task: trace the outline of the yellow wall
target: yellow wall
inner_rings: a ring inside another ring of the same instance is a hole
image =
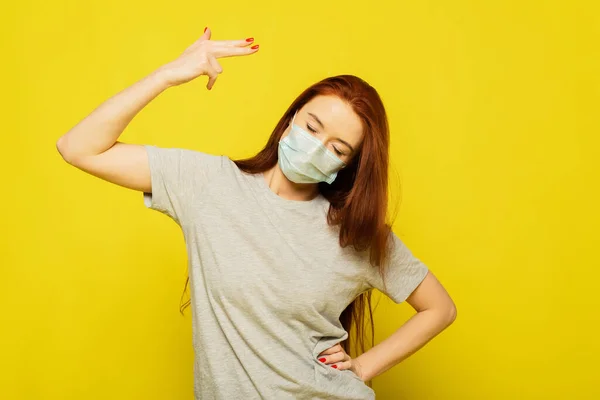
[[[257,152],[292,99],[306,86],[327,75],[353,72],[378,88],[389,112],[392,135],[392,157],[402,185],[402,206],[395,229],[414,252],[427,262],[457,302],[458,318],[453,326],[412,357],[373,381],[379,399],[600,399],[600,389],[593,381],[599,374],[598,283],[599,274],[598,151],[598,70],[599,13],[583,3],[562,1],[421,1],[352,3],[319,1],[111,2],[16,2],[2,13],[2,139],[0,163],[3,211],[0,280],[1,328],[0,399],[190,399],[192,395],[191,315],[180,316],[178,308],[186,273],[184,244],[178,227],[166,217],[144,208],[141,194],[117,187],[66,166],[55,150],[55,140],[106,99],[178,55],[210,25],[217,40],[254,36],[262,48],[255,57],[222,60],[224,71],[212,92],[205,91],[206,77],[163,93],[130,124],[123,137],[125,141],[191,148],[238,157]],[[397,306],[383,298],[377,310],[377,341],[393,331],[412,313],[408,304]]]

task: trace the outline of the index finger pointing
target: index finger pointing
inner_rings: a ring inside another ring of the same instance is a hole
[[[259,45],[255,45],[251,47],[240,47],[220,46],[216,46],[212,53],[215,57],[219,58],[236,56],[249,55],[257,52],[259,48]]]
[[[238,40],[213,40],[212,42],[216,45],[232,46],[237,47],[244,47],[254,42],[254,38],[250,37],[249,38]]]

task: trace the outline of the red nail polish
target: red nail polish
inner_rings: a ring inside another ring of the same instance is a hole
[[[251,49],[258,49],[259,47],[259,45],[254,45],[256,46],[252,46]]]
[[[332,365],[332,368],[336,368],[337,370],[337,365],[333,364],[335,365]]]
[[[319,361],[324,363],[326,360],[326,358],[319,358]]]
[[[254,40],[254,38],[248,38],[247,37],[246,42],[253,42]]]

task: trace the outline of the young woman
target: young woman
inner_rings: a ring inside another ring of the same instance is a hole
[[[254,54],[259,50],[252,38],[232,41],[213,41],[207,28],[203,35],[176,59],[106,101],[58,140],[57,147],[64,160],[80,169],[110,182],[143,192],[146,206],[171,216],[182,228],[188,251],[193,331],[195,394],[196,399],[374,399],[375,393],[366,383],[418,350],[455,320],[455,305],[439,281],[390,229],[386,222],[388,165],[388,125],[384,107],[375,89],[352,74],[328,78],[309,87],[292,103],[277,124],[263,150],[250,159],[236,160],[192,150],[120,143],[117,139],[134,116],[163,90],[207,74],[209,91],[222,69],[216,58]],[[364,350],[364,312],[373,288],[379,289],[397,303],[406,301],[418,312],[385,341],[354,358],[350,356],[349,334],[352,325]]]

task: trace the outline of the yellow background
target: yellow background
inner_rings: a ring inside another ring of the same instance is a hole
[[[320,1],[125,2],[115,1],[15,2],[2,10],[2,143],[0,152],[2,227],[0,282],[1,326],[0,399],[192,399],[191,323],[189,309],[183,318],[178,309],[186,272],[184,243],[178,226],[165,216],[144,208],[141,194],[106,183],[65,164],[55,149],[55,140],[92,111],[100,103],[177,56],[210,25],[215,40],[254,37],[261,48],[254,57],[221,59],[224,70],[211,93],[205,89],[206,76],[163,93],[136,117],[122,136],[123,141],[189,148],[240,157],[258,152],[289,103],[307,86],[328,75],[352,72],[377,87],[389,112],[395,182],[401,184],[402,203],[394,229],[445,285],[459,308],[456,322],[415,355],[373,381],[379,399],[598,399],[599,353],[599,233],[598,46],[600,19],[590,4],[561,1],[472,1],[334,2]],[[382,297],[376,313],[377,342],[391,333],[413,312]]]

